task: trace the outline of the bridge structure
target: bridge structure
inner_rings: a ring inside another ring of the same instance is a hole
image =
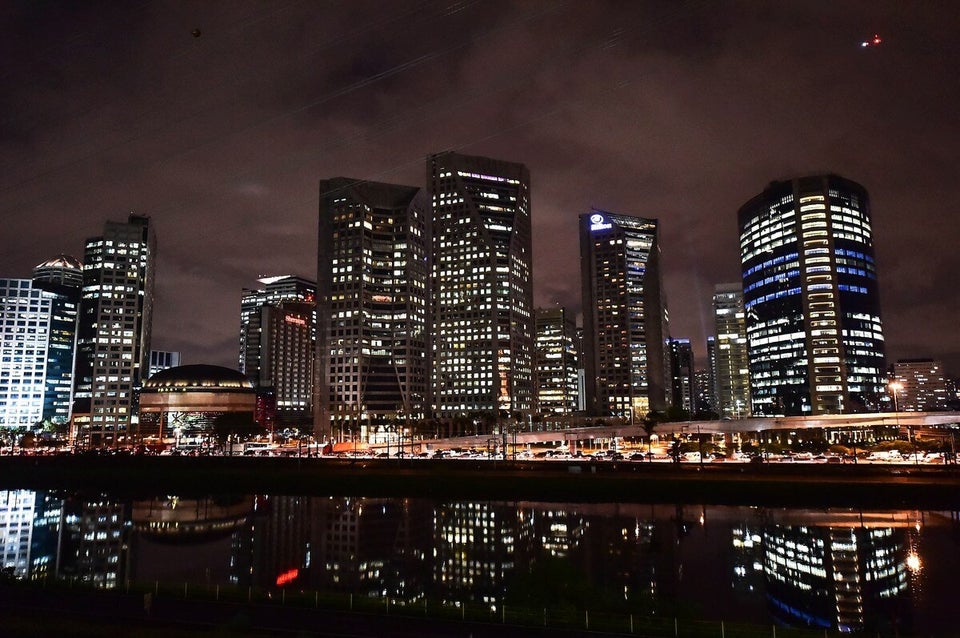
[[[747,418],[742,419],[686,421],[658,423],[651,433],[662,439],[681,435],[722,435],[726,438],[738,437],[754,439],[764,433],[821,429],[836,431],[861,431],[884,427],[898,429],[915,435],[945,437],[960,430],[960,412],[889,412],[807,416]],[[542,431],[532,431],[522,424],[499,434],[485,434],[420,441],[416,443],[429,449],[471,448],[497,446],[504,437],[511,446],[542,445],[547,444],[570,445],[572,449],[593,441],[617,438],[646,439],[650,436],[644,426],[627,424],[575,427]]]

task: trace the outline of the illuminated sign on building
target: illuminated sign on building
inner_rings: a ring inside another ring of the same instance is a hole
[[[299,569],[295,568],[291,569],[279,574],[276,579],[276,586],[282,586],[289,583],[298,578],[299,574]]]
[[[285,315],[284,319],[287,323],[294,324],[300,326],[306,326],[308,322],[304,318],[294,315]]]
[[[608,223],[602,215],[598,213],[596,213],[590,216],[590,230],[592,231],[607,230],[612,228],[612,224]]]

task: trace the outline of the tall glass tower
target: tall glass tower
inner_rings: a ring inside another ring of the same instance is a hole
[[[88,239],[85,248],[83,286],[81,297],[75,377],[74,424],[79,442],[84,446],[109,447],[136,443],[137,391],[148,374],[151,336],[156,238],[149,218],[131,214],[127,222],[107,222],[102,236]]]
[[[404,423],[425,418],[428,375],[427,344],[427,230],[429,203],[421,188],[341,178],[320,181],[318,273],[318,363],[315,428],[323,436],[331,435],[342,441],[348,436],[369,441],[390,441]]]
[[[670,364],[671,378],[670,382],[673,407],[681,409],[692,416],[696,410],[696,391],[694,358],[691,344],[688,338],[667,339]]]
[[[868,193],[861,185],[836,175],[817,175],[773,183],[739,209],[738,217],[753,413],[759,415],[831,414],[878,410],[885,382],[884,347]]]
[[[669,337],[668,318],[660,271],[659,233],[657,220],[593,210],[580,216],[581,279],[584,320],[584,362],[588,413],[597,416],[617,416],[637,424],[650,411],[665,410],[669,401],[669,351],[665,344]]]
[[[433,206],[431,276],[433,300],[433,404],[439,417],[451,417],[471,412],[527,414],[534,409],[535,395],[533,384],[534,330],[532,282],[532,250],[529,172],[522,164],[446,152],[428,157],[427,176]]]

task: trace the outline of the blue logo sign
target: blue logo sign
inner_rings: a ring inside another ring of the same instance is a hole
[[[598,213],[594,213],[590,218],[590,230],[595,231],[611,229],[613,224],[608,223],[602,215]]]

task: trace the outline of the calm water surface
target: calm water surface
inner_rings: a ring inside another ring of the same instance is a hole
[[[960,561],[960,516],[957,512],[825,510],[730,507],[467,501],[259,495],[199,498],[168,495],[139,500],[118,500],[106,495],[0,490],[0,558],[4,569],[19,578],[86,582],[104,588],[152,582],[329,591],[407,601],[430,599],[533,607],[560,607],[838,629],[953,634],[958,623],[954,589]]]

